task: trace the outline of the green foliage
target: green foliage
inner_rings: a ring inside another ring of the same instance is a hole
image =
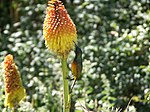
[[[126,109],[129,101],[132,98],[129,109],[140,112],[146,112],[150,110],[149,100],[150,96],[150,28],[150,2],[147,0],[133,0],[131,1],[121,0],[68,0],[65,3],[68,12],[75,23],[77,28],[78,34],[79,45],[83,51],[83,76],[81,80],[77,82],[73,91],[72,107],[72,112],[75,111],[74,106],[75,106],[77,112],[85,109],[90,110],[95,112],[105,110],[112,111],[117,109],[111,109],[112,107],[119,108],[117,111]],[[44,39],[42,35],[42,28],[47,1],[39,0],[20,0],[22,1],[14,0],[10,2],[2,0],[0,3],[0,58],[0,63],[3,61],[6,54],[10,53],[14,55],[15,61],[19,68],[24,85],[27,91],[27,96],[26,100],[22,102],[19,111],[35,112],[33,111],[42,112],[47,112],[48,110],[52,112],[62,111],[62,78],[60,61],[47,50],[44,44]],[[4,107],[4,85],[2,77],[2,73],[0,73],[0,110],[7,110]],[[81,107],[79,110],[77,106]]]

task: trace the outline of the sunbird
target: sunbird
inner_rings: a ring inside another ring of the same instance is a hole
[[[82,50],[78,47],[76,43],[74,41],[75,47],[75,52],[74,50],[75,54],[75,57],[71,65],[71,70],[74,77],[74,79],[73,84],[72,84],[70,93],[71,93],[74,86],[77,80],[80,78],[82,70],[83,65],[82,64]]]

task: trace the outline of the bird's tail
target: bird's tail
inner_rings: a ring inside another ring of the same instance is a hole
[[[76,82],[76,78],[73,82],[73,85],[72,83],[70,93],[72,93],[72,91]]]

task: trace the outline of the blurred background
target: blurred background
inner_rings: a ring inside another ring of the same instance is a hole
[[[72,100],[72,108],[71,112],[114,112],[120,109],[122,111],[128,107],[128,112],[148,112],[150,109],[150,38],[150,0],[62,0],[71,17],[76,25],[78,33],[78,44],[81,48],[83,52],[83,75],[81,80],[77,82],[73,91]],[[20,103],[19,111],[24,112],[62,112],[62,96],[63,92],[62,83],[62,77],[60,60],[50,53],[45,46],[42,31],[42,27],[45,15],[45,11],[48,0],[0,0],[0,63],[3,62],[5,56],[9,53],[13,55],[16,63],[20,71],[24,86],[27,92],[27,98]],[[4,86],[2,72],[0,72],[0,111],[10,111],[4,107]],[[69,62],[70,63],[72,59],[68,58]],[[1,64],[0,71],[2,71],[2,66]]]

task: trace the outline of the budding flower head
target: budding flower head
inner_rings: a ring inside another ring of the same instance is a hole
[[[63,57],[67,57],[70,51],[74,48],[74,44],[73,41],[76,42],[77,40],[77,33],[76,28],[73,22],[70,17],[61,1],[57,0],[52,0],[48,2],[48,6],[46,11],[46,15],[43,26],[43,34],[45,39],[45,43],[49,50],[50,50],[57,54],[58,56]]]
[[[4,60],[3,71],[4,69],[4,76],[5,92],[5,106],[7,106],[11,108],[14,108],[26,95],[26,93],[24,87],[22,86],[22,82],[20,76],[19,71],[18,71],[13,59],[13,56],[9,54],[9,55],[6,56]]]

